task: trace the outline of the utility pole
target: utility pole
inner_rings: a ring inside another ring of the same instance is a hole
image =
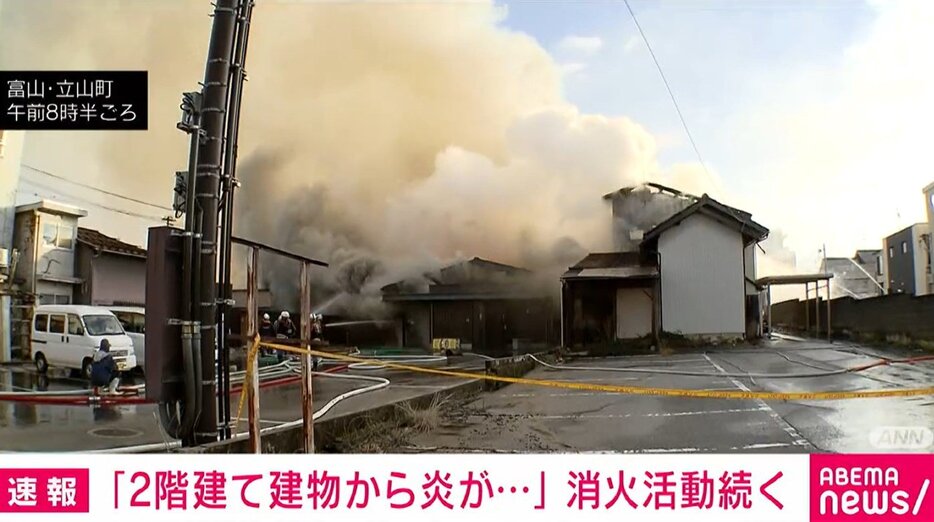
[[[231,64],[224,149],[219,222],[219,251],[218,276],[221,292],[220,307],[217,314],[218,334],[217,381],[220,388],[217,398],[221,439],[227,439],[231,437],[230,424],[231,419],[230,396],[230,373],[228,335],[229,308],[232,302],[231,267],[234,191],[240,185],[236,178],[236,168],[240,107],[242,96],[243,84],[247,79],[245,64],[252,10],[254,4],[253,0],[241,0]]]
[[[214,18],[202,88],[202,107],[201,124],[205,140],[198,153],[196,170],[195,195],[200,216],[201,250],[192,254],[196,258],[200,255],[200,302],[194,303],[201,326],[200,347],[201,373],[198,385],[201,389],[200,411],[191,442],[201,444],[216,441],[218,434],[215,379],[215,354],[217,347],[217,273],[218,205],[224,147],[225,122],[228,102],[230,68],[239,11],[240,0],[215,0]]]
[[[178,215],[185,214],[184,231],[163,226],[150,229],[150,261],[147,265],[147,324],[158,339],[163,339],[164,349],[153,361],[152,396],[158,400],[160,421],[165,431],[188,447],[216,441],[219,434],[229,438],[229,369],[223,325],[229,300],[230,254],[237,133],[248,29],[254,0],[215,0],[212,27],[203,82],[200,91],[183,93],[182,118],[177,127],[191,136],[187,170],[176,173],[173,207]],[[161,284],[168,276],[180,279],[172,285]]]

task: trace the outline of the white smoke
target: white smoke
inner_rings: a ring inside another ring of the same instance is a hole
[[[504,11],[489,2],[438,4],[259,3],[255,11],[247,67],[251,77],[245,88],[240,139],[242,188],[237,199],[236,233],[331,262],[332,270],[315,272],[316,300],[339,294],[375,297],[378,286],[473,255],[556,274],[588,250],[610,250],[610,213],[600,196],[620,187],[659,178],[655,140],[643,127],[626,118],[584,114],[562,99],[559,66],[535,40],[502,27]],[[0,32],[11,45],[0,48],[0,67],[40,69],[146,69],[150,71],[150,131],[135,133],[43,134],[31,145],[32,160],[42,167],[163,203],[170,201],[172,173],[185,165],[186,139],[176,129],[179,93],[193,88],[201,77],[210,21],[208,1],[140,2],[109,0],[5,0]],[[295,268],[263,257],[265,279],[283,295],[294,289]],[[142,231],[114,231],[125,237]]]

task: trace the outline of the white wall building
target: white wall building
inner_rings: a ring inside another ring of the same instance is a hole
[[[925,200],[926,212],[928,229],[929,233],[934,231],[934,183],[931,183],[923,189]],[[929,241],[929,255],[928,259],[934,260],[934,240]],[[927,293],[934,293],[934,277],[929,282]]]
[[[10,131],[0,130],[0,362],[10,361],[11,337],[11,297],[8,292],[10,285],[10,265],[12,261],[13,237],[16,195],[19,180],[19,173],[25,134],[21,131]]]
[[[695,203],[663,222],[646,234],[641,248],[658,253],[660,263],[661,295],[661,326],[663,331],[689,336],[720,338],[741,338],[759,333],[760,320],[759,291],[754,282],[756,278],[756,243],[766,238],[769,230],[751,220],[751,215],[703,196]]]
[[[740,234],[705,216],[695,215],[687,218],[678,226],[667,231],[659,237],[658,246],[661,262],[662,286],[662,321],[665,331],[688,334],[719,335],[742,337],[744,330],[744,271],[743,241]]]
[[[74,285],[82,283],[75,275],[75,250],[78,219],[87,215],[87,211],[70,205],[48,200],[43,200],[16,207],[16,227],[14,235],[14,247],[22,253],[15,274],[15,280],[25,292],[35,294],[38,304],[71,304],[74,293]]]
[[[16,207],[13,246],[20,254],[12,280],[25,297],[14,302],[11,313],[12,345],[21,348],[21,356],[27,356],[30,348],[28,340],[34,304],[73,304],[75,286],[83,282],[75,273],[75,250],[78,219],[87,215],[87,211],[73,206],[53,201],[43,200]]]
[[[676,211],[644,234],[636,251],[590,254],[562,275],[562,344],[574,348],[636,340],[646,341],[651,336],[657,342],[660,331],[692,338],[727,340],[759,336],[762,332],[762,314],[761,291],[756,282],[756,244],[767,237],[769,230],[752,220],[750,214],[722,204],[706,196],[691,197],[693,202]],[[629,197],[629,193],[621,191],[617,197]]]

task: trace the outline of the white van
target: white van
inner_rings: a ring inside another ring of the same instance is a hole
[[[132,340],[135,355],[140,368],[145,372],[145,310],[143,307],[121,306],[109,306],[107,307],[117,318],[123,327],[125,332]]]
[[[38,305],[34,315],[32,337],[32,350],[37,370],[42,374],[51,366],[81,370],[82,377],[89,378],[94,353],[99,347],[102,339],[107,338],[111,346],[111,351],[119,371],[127,371],[137,366],[137,361],[131,340],[114,314],[105,308],[79,305]]]

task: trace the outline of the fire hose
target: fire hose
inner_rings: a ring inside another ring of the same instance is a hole
[[[372,361],[352,363],[347,368],[354,370],[378,370],[387,368],[386,364],[380,364],[379,360],[392,363],[432,365],[441,364],[447,364],[447,356],[407,355],[368,355],[370,356],[357,355],[356,357],[363,359],[367,359]]]
[[[327,413],[335,406],[342,401],[352,397],[384,388],[390,385],[390,380],[378,377],[351,375],[343,375],[321,372],[312,372],[312,375],[322,377],[353,380],[361,380],[376,383],[349,391],[335,397],[313,413],[313,420],[318,420]],[[180,441],[166,441],[166,442],[89,451],[81,453],[142,453],[156,451],[163,451],[180,447]],[[299,419],[259,430],[261,435],[280,430],[287,429],[302,425],[303,420]],[[241,432],[233,435],[230,440],[241,440],[249,438],[249,432]],[[300,368],[293,368],[293,372],[300,373]]]
[[[0,392],[0,402],[14,402],[53,405],[75,406],[96,405],[127,405],[153,403],[154,402],[138,395],[145,390],[145,385],[118,387],[118,393],[95,395],[91,389],[81,390],[35,391],[24,391]],[[261,388],[274,387],[297,382],[301,378],[295,375],[295,370],[288,361],[260,369]],[[347,368],[347,364],[338,364],[319,373],[329,375]],[[246,371],[231,372],[231,383],[242,383]],[[231,388],[231,393],[236,393],[242,390],[242,385]]]
[[[552,365],[537,358],[529,353],[528,357],[544,367],[556,370],[570,370],[608,372],[637,373],[658,374],[684,376],[707,377],[755,378],[776,379],[825,377],[844,374],[861,372],[875,367],[893,364],[910,364],[930,360],[934,360],[934,356],[923,356],[905,359],[883,359],[869,364],[835,370],[805,373],[761,373],[741,372],[737,373],[723,372],[709,372],[682,370],[673,370],[654,368],[626,367],[587,367],[559,365]]]

